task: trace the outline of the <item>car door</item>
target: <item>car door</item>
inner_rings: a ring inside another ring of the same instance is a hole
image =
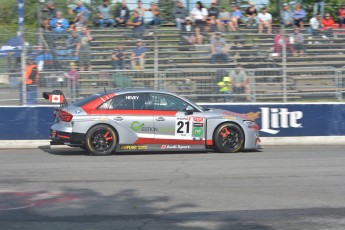
[[[200,111],[185,101],[173,95],[161,93],[149,93],[149,99],[152,107],[155,131],[155,140],[156,144],[162,144],[161,148],[171,148],[188,150],[189,149],[198,149],[205,144],[205,119]],[[192,112],[188,113],[186,110],[187,107],[191,108]]]
[[[124,94],[117,95],[113,98],[108,110],[108,119],[111,125],[115,127],[119,135],[119,145],[135,145],[144,144],[148,143],[154,139],[154,127],[152,111],[149,110],[147,106],[147,93],[128,93]]]

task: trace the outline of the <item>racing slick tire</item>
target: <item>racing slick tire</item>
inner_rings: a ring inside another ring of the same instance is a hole
[[[99,156],[103,156],[112,154],[115,149],[117,142],[117,137],[115,132],[112,128],[107,125],[97,125],[93,127],[87,132],[85,139],[85,145],[86,149],[90,154]]]
[[[238,125],[234,123],[224,123],[217,127],[217,128],[214,133],[213,138],[216,150],[219,152],[226,153],[234,153],[240,151],[244,143],[244,133],[241,127]]]

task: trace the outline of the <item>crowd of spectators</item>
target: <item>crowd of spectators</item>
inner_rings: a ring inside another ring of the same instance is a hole
[[[56,8],[53,1],[48,1],[45,8],[46,15],[42,25],[47,44],[54,49],[58,37],[65,40],[67,50],[65,54],[67,58],[78,62],[79,70],[92,70],[91,61],[91,43],[93,38],[87,26],[89,19],[96,28],[105,28],[126,27],[131,31],[128,37],[138,39],[137,47],[127,56],[123,44],[119,43],[111,55],[113,69],[126,69],[126,59],[128,59],[131,67],[135,69],[145,69],[145,49],[142,41],[146,26],[156,27],[162,23],[161,12],[155,2],[151,2],[149,8],[144,8],[141,0],[137,1],[137,5],[130,10],[125,0],[115,8],[111,5],[109,0],[103,0],[101,4],[94,8],[93,15],[90,17],[90,10],[80,1],[76,1],[76,5],[68,10],[70,21],[65,17],[63,13]],[[195,7],[189,12],[181,0],[177,0],[175,8],[171,9],[177,28],[180,32],[180,45],[201,45],[208,41],[211,48],[210,63],[228,63],[229,47],[226,43],[222,33],[241,30],[240,27],[257,28],[258,33],[266,32],[272,34],[273,21],[279,22],[278,18],[273,18],[267,7],[258,8],[254,2],[250,2],[248,7],[242,11],[236,4],[220,8],[216,0],[212,0],[208,8],[200,1],[195,2]],[[279,54],[284,43],[288,47],[288,52],[296,56],[305,54],[304,38],[301,32],[307,20],[307,12],[299,2],[293,5],[284,2],[280,13],[281,21],[285,28],[294,28],[294,32],[283,38],[282,30],[276,33],[273,51]],[[325,11],[325,0],[315,0],[313,7],[313,15],[309,21],[308,33],[312,35],[320,35],[324,37],[332,37],[336,24],[330,13]],[[336,11],[339,27],[343,28],[345,21],[345,4]],[[144,21],[145,12],[149,12],[153,15],[149,22]]]

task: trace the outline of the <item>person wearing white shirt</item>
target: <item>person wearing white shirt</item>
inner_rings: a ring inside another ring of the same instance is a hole
[[[318,34],[316,33],[321,31],[321,15],[317,15],[313,17],[309,20],[309,26],[310,26],[307,30],[307,32],[313,35]]]
[[[208,15],[208,11],[207,10],[199,0],[197,3],[196,1],[195,7],[191,12],[192,19],[194,19],[196,26],[199,29],[204,27],[205,26]]]
[[[266,8],[264,6],[261,10],[261,13],[258,14],[258,22],[259,20],[258,31],[260,33],[262,33],[263,29],[266,28],[267,28],[267,33],[270,34],[272,33],[272,15],[269,13],[268,13]]]

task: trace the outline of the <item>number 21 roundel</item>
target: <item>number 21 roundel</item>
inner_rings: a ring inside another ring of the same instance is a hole
[[[177,136],[190,137],[192,132],[191,131],[192,121],[193,120],[188,117],[178,117],[176,118],[175,131],[175,135]]]

